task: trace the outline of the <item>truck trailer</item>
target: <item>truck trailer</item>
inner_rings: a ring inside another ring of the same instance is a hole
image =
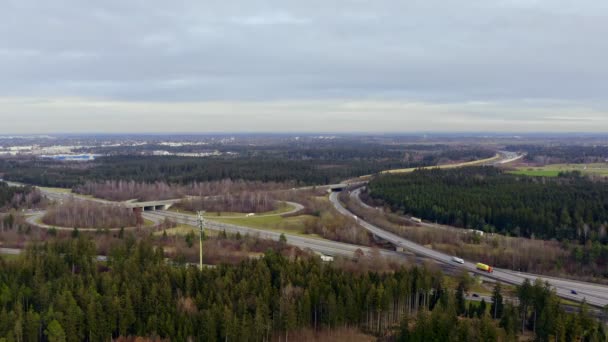
[[[480,270],[490,273],[494,272],[493,271],[493,268],[491,266],[481,263],[477,263],[476,266],[477,269]]]

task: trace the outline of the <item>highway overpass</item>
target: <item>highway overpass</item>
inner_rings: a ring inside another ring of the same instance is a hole
[[[133,209],[138,209],[142,211],[147,211],[166,210],[176,203],[182,200],[179,199],[173,199],[169,200],[152,201],[138,202],[122,202],[122,205],[128,208]]]
[[[467,262],[463,265],[458,265],[452,262],[450,256],[414,243],[359,219],[358,223],[373,234],[386,240],[401,248],[411,251],[417,255],[437,261],[441,264],[444,269],[464,269],[470,272],[477,273],[509,284],[520,284],[526,279],[534,280],[538,278],[551,284],[560,297],[576,301],[586,300],[591,305],[602,307],[608,304],[608,286],[589,283],[572,281],[567,279],[546,277],[500,269],[496,269],[494,273],[490,274],[478,271],[473,262]],[[329,255],[337,255],[352,256],[358,250],[368,253],[375,250],[371,248],[290,234],[285,234],[288,243],[303,248],[308,248]],[[178,222],[196,226],[196,216],[188,215],[159,210],[179,200],[170,200],[168,201],[134,202],[130,203],[131,208],[142,208],[144,217],[156,221],[165,217],[173,218]],[[226,230],[226,232],[256,235],[262,238],[278,240],[281,233],[229,224],[207,221],[208,229]],[[75,196],[68,193],[61,193],[40,189],[47,197],[62,200],[73,196],[79,200],[95,201],[110,204],[127,204],[130,202],[113,202],[85,197]],[[338,200],[338,192],[331,191],[330,198],[332,203],[340,213],[351,217],[355,215],[344,208]],[[385,250],[378,250],[382,256],[402,258],[407,256],[397,252]],[[334,189],[345,189],[339,183]],[[365,180],[355,179],[360,184],[364,184]],[[579,295],[572,294],[571,290],[575,290]],[[328,185],[327,189],[332,189],[332,185]]]

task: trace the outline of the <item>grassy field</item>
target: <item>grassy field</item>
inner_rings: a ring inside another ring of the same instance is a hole
[[[304,235],[311,237],[317,236],[315,235],[304,234],[304,222],[308,219],[313,217],[309,215],[298,215],[300,216],[286,217],[279,216],[247,217],[237,217],[239,218],[231,217],[232,218],[224,217],[206,216],[207,219],[219,222],[254,228],[274,231],[284,233]]]
[[[557,177],[560,172],[573,171],[579,171],[584,174],[595,175],[608,176],[608,163],[595,163],[591,164],[552,164],[540,167],[531,167],[523,166],[514,171],[510,171],[510,173],[515,174],[531,176]]]
[[[206,218],[228,218],[232,219],[241,218],[250,218],[246,215],[249,213],[229,212],[207,212],[205,215]],[[265,212],[260,213],[256,213],[253,217],[257,216],[268,215],[277,215],[288,212],[294,209],[292,205],[282,202],[276,210]]]

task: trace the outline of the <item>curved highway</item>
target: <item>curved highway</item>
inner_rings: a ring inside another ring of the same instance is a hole
[[[538,278],[552,285],[560,297],[576,301],[586,300],[590,304],[602,307],[608,305],[608,286],[580,282],[516,272],[501,269],[497,269],[491,274],[477,270],[473,262],[466,262],[462,265],[451,262],[452,256],[427,248],[393,234],[358,218],[358,223],[373,234],[401,247],[411,251],[417,255],[438,261],[445,268],[452,269],[456,268],[465,269],[507,283],[520,284],[526,279],[534,280]],[[290,234],[285,234],[288,243],[303,248],[309,248],[315,251],[330,255],[340,255],[351,257],[358,249],[368,254],[373,248]],[[217,230],[226,230],[226,232],[256,235],[262,238],[278,240],[282,233],[246,227],[231,224],[207,221],[206,228]],[[168,217],[187,224],[197,226],[197,216],[166,211],[152,211],[142,214],[147,219],[157,221]],[[337,193],[333,192],[330,196],[331,202],[340,213],[351,217],[356,216],[341,205],[337,197]],[[48,189],[40,190],[46,196],[58,200],[71,196],[71,194],[54,192]],[[405,258],[403,254],[386,250],[378,250],[382,256]],[[108,203],[108,201],[76,196],[80,200],[87,200]],[[357,179],[358,183],[362,185],[367,182]],[[578,295],[571,294],[571,290],[575,290]]]
[[[459,268],[507,283],[518,285],[524,282],[525,278],[533,281],[538,278],[544,282],[548,282],[555,290],[560,297],[576,301],[581,301],[584,299],[590,304],[601,307],[608,305],[608,286],[589,283],[571,281],[516,272],[495,268],[493,273],[482,272],[476,269],[475,263],[467,261],[462,265],[454,263],[451,256],[423,246],[384,230],[374,225],[359,218],[357,218],[357,222],[364,228],[373,234],[392,243],[397,246],[411,251],[418,255],[430,258],[440,262],[456,265]],[[358,217],[344,207],[339,200],[337,191],[330,194],[330,201],[341,214],[351,217]],[[572,289],[576,291],[578,295],[571,294]]]
[[[315,251],[330,255],[338,255],[352,257],[357,250],[360,250],[367,254],[373,250],[373,248],[310,237],[291,234],[284,234],[288,243],[303,248],[309,248]],[[279,240],[282,233],[274,231],[252,228],[209,220],[205,220],[205,228],[218,231],[224,231],[234,234],[239,233],[243,235],[249,234],[261,238],[266,239]],[[149,211],[142,214],[145,219],[160,219],[169,218],[179,223],[195,226],[199,226],[197,216],[190,214],[179,213],[168,211]],[[392,251],[378,249],[381,255],[389,257],[395,257],[404,258],[403,254]]]

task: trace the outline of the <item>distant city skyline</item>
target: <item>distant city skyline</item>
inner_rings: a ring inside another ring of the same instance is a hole
[[[0,134],[90,133],[337,132],[592,132],[605,133],[608,126],[608,41],[608,3],[589,0],[575,2],[562,0],[517,0],[449,2],[436,0],[418,1],[381,0],[372,2],[336,1],[256,1],[215,3],[186,0],[178,3],[153,0],[144,2],[106,1],[91,4],[73,0],[60,2],[8,1],[0,15],[0,75]]]

